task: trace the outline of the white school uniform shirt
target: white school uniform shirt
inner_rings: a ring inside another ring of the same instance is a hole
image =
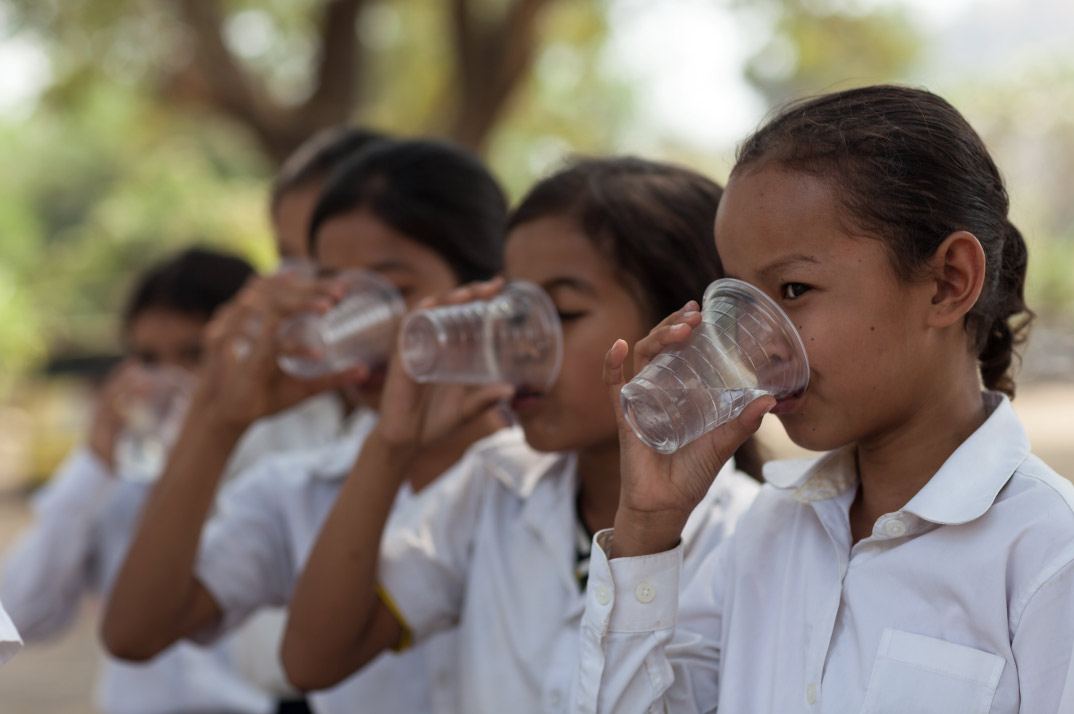
[[[347,436],[321,448],[279,455],[260,461],[223,490],[217,503],[218,509],[204,529],[194,573],[222,611],[221,623],[197,636],[199,641],[209,641],[233,629],[259,608],[288,605],[307,558],[364,441],[375,423],[375,413],[364,409],[352,416]],[[357,711],[379,714],[444,712],[436,705],[454,685],[451,664],[454,646],[449,636],[402,654],[386,652],[337,687],[307,695],[312,709],[319,714],[350,714]],[[412,503],[420,503],[429,488],[414,496],[405,486],[397,499],[385,530],[389,531]]]
[[[0,665],[2,665],[17,653],[22,645],[22,639],[13,623],[1,603],[0,605]]]
[[[576,577],[576,497],[579,485],[574,454],[537,453],[528,447],[520,429],[511,427],[476,444],[456,469],[433,486],[438,496],[425,502],[423,511],[412,510],[406,523],[392,531],[382,544],[379,579],[386,597],[415,642],[452,627],[458,634],[458,713],[477,714],[568,711],[572,688],[577,675],[580,620],[585,600]],[[757,482],[729,467],[688,522],[684,536],[687,567],[693,567],[703,553],[727,536],[758,490]]]
[[[777,464],[765,474],[770,480],[726,547],[714,554],[686,589],[676,612],[680,550],[644,557],[609,560],[595,547],[584,623],[579,712],[719,712],[756,714],[798,712],[885,714],[1049,714],[1074,711],[1074,487],[1030,454],[1029,440],[1005,396],[985,394],[990,416],[902,509],[878,518],[871,535],[852,546],[848,510],[858,488],[853,449],[847,448],[814,461]],[[632,592],[643,581],[656,595],[642,604]],[[603,604],[592,593],[602,585],[614,594]]]
[[[346,435],[350,423],[343,401],[335,391],[329,391],[312,396],[286,411],[256,421],[243,436],[230,457],[222,480],[225,484],[263,458],[272,454],[314,449],[328,444]],[[287,680],[279,656],[287,615],[286,608],[263,608],[251,616],[233,636],[236,667],[245,679],[280,699],[296,699],[301,697]]]
[[[77,616],[83,597],[90,592],[106,598],[127,551],[151,485],[118,479],[88,448],[74,452],[49,483],[34,499],[36,521],[9,553],[3,572],[2,596],[10,614],[27,641],[43,639],[64,630]],[[235,670],[231,640],[226,640],[212,648],[200,648],[188,643],[177,644],[146,663],[127,663],[106,655],[95,688],[96,708],[111,714],[167,714],[177,712],[228,712],[234,714],[264,714],[274,710],[274,699],[242,678]]]

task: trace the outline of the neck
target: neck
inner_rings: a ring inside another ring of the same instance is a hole
[[[414,493],[422,490],[461,459],[466,450],[475,442],[494,433],[507,425],[497,409],[491,409],[483,415],[462,428],[454,435],[441,443],[423,450],[414,462],[407,479]]]
[[[881,516],[901,509],[935,474],[959,446],[983,424],[987,417],[975,372],[972,380],[950,381],[928,392],[930,398],[916,408],[906,422],[878,437],[859,442],[857,446],[857,463],[861,485],[849,512],[854,543],[871,535],[874,522]]]
[[[607,442],[580,450],[577,457],[577,467],[580,485],[580,509],[582,518],[588,530],[593,533],[613,526],[618,505],[620,489],[620,452],[618,437]]]

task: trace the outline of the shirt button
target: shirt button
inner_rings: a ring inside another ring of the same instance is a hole
[[[884,532],[890,537],[894,538],[904,536],[907,530],[906,524],[902,521],[897,519],[893,519],[884,524]]]
[[[600,584],[594,590],[595,598],[600,605],[607,605],[610,601],[610,593],[608,588],[606,585]]]
[[[557,708],[560,706],[562,698],[558,691],[553,691],[550,695],[550,703],[553,708]]]
[[[817,688],[815,684],[811,682],[807,685],[805,695],[806,693],[806,700],[810,705],[815,704],[817,697]]]
[[[643,582],[637,586],[635,593],[637,600],[642,603],[649,603],[654,599],[656,594],[654,586],[646,582]]]

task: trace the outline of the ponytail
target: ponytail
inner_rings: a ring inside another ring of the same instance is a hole
[[[978,355],[983,382],[988,389],[1000,391],[1014,397],[1015,387],[1011,367],[1015,355],[1014,348],[1026,341],[1030,324],[1035,315],[1027,306],[1024,299],[1024,288],[1028,257],[1025,241],[1019,230],[1007,220],[993,303],[991,325],[982,325],[981,336],[982,340]]]

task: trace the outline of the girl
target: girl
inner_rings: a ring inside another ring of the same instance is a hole
[[[337,494],[342,478],[373,422],[379,398],[378,376],[360,368],[340,377],[305,384],[288,377],[276,366],[275,329],[287,315],[310,309],[324,310],[340,296],[331,280],[308,283],[293,275],[282,275],[253,284],[211,327],[210,351],[193,400],[193,406],[173,458],[153,497],[119,578],[105,618],[104,637],[111,652],[128,659],[142,659],[182,638],[210,639],[228,631],[261,606],[286,604],[313,541]],[[329,274],[349,268],[375,270],[394,283],[410,304],[463,282],[492,276],[500,270],[506,207],[500,188],[479,161],[462,150],[425,140],[377,144],[342,166],[325,189],[310,224],[311,252],[321,270]],[[250,422],[307,395],[312,389],[345,386],[357,394],[346,435],[326,447],[262,461],[221,495],[217,512],[202,533],[225,457]],[[341,690],[310,698],[317,712],[384,711],[429,712],[434,671],[423,650],[404,657],[386,657]],[[470,443],[504,425],[498,414],[482,409],[463,430],[425,454],[410,473],[410,490],[418,491],[456,460]],[[237,338],[245,340],[249,351],[240,361],[233,348]],[[247,334],[251,319],[263,327],[256,336]]]
[[[979,137],[953,107],[928,91],[877,85],[824,96],[789,107],[743,145],[715,223],[716,244],[729,275],[751,282],[779,303],[800,331],[811,364],[810,384],[802,396],[781,401],[758,398],[738,421],[667,457],[651,451],[627,433],[623,441],[623,488],[613,534],[598,534],[583,630],[580,711],[899,712],[962,714],[1074,711],[1074,488],[1030,454],[1029,441],[1010,405],[1012,352],[1030,316],[1023,299],[1027,247],[1007,216],[1008,198],[998,171]],[[811,461],[772,465],[766,486],[731,541],[713,554],[683,596],[676,629],[679,531],[718,466],[767,411],[777,414],[794,442],[829,454]],[[636,346],[635,369],[690,333],[699,317],[680,310]],[[605,379],[616,405],[626,348],[620,340],[607,355]],[[630,595],[643,582],[657,594],[643,605]]]
[[[37,521],[10,553],[4,569],[3,598],[22,634],[31,642],[59,634],[73,622],[86,595],[106,596],[112,584],[150,491],[148,483],[124,479],[118,464],[116,444],[123,422],[116,403],[145,380],[145,367],[195,371],[200,360],[202,336],[213,313],[236,293],[253,274],[252,267],[240,259],[193,248],[145,272],[131,295],[122,318],[122,334],[128,359],[102,390],[87,445],[70,456],[58,473],[35,499]],[[207,651],[184,643],[164,650],[144,665],[136,667],[107,658],[97,684],[97,708],[109,714],[150,714],[183,711],[222,711],[264,714],[272,710],[271,698],[241,679],[235,672],[231,641]]]
[[[395,363],[390,370],[380,421],[367,440],[310,557],[293,601],[284,647],[284,666],[299,688],[316,688],[339,681],[386,648],[404,646],[453,627],[458,634],[458,693],[451,712],[565,712],[577,667],[578,634],[592,531],[610,525],[619,495],[619,437],[613,412],[603,400],[598,378],[605,341],[620,332],[641,337],[665,309],[699,293],[722,271],[708,234],[720,195],[719,186],[690,171],[634,159],[583,160],[535,186],[510,220],[505,259],[508,276],[533,281],[547,291],[559,312],[564,338],[562,369],[548,393],[515,395],[512,404],[526,438],[509,429],[473,447],[467,458],[433,488],[422,510],[380,539],[385,516],[413,460],[455,427],[439,386],[417,387]],[[758,489],[753,479],[729,469],[686,528],[687,567],[725,536]],[[484,285],[452,295],[452,302],[491,295],[499,287]]]

